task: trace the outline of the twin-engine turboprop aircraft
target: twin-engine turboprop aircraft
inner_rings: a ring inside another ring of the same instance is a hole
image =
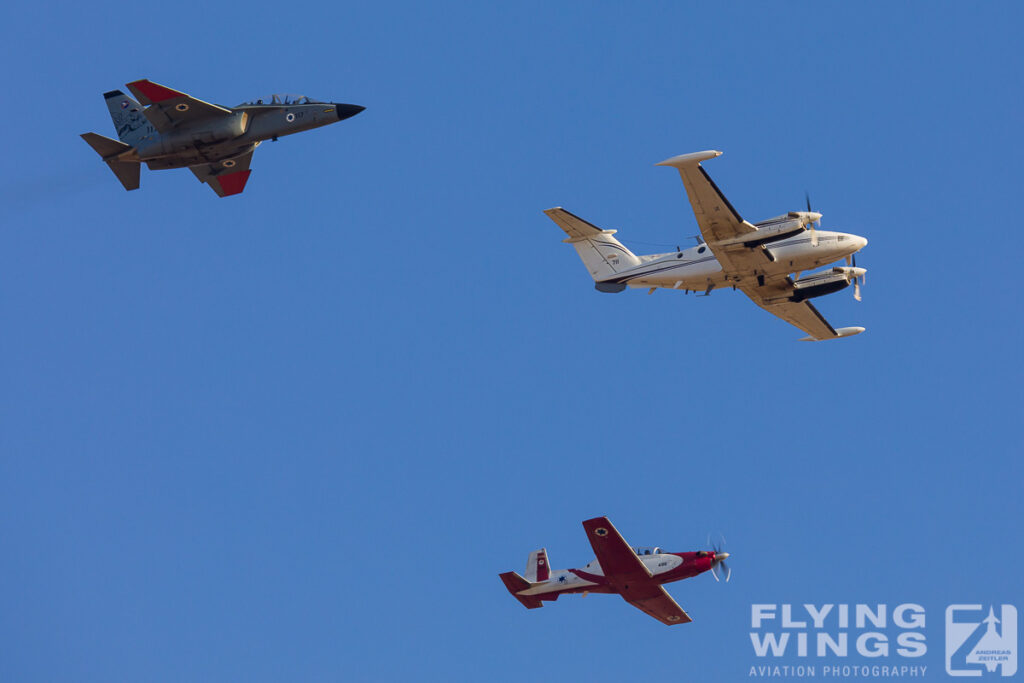
[[[806,332],[805,342],[851,336],[864,331],[863,327],[833,328],[808,300],[855,284],[855,298],[860,301],[860,286],[867,270],[857,267],[853,256],[867,244],[867,239],[853,234],[815,230],[822,214],[809,210],[792,212],[754,224],[745,221],[713,182],[699,162],[722,155],[720,151],[705,151],[673,157],[657,164],[678,168],[700,229],[702,241],[697,247],[663,254],[635,255],[612,236],[616,230],[603,230],[559,207],[544,212],[569,235],[564,241],[573,245],[596,283],[598,291],[619,292],[628,287],[679,289],[709,294],[716,288],[729,286],[740,289],[760,307]],[[802,276],[802,272],[846,258],[846,265]]]
[[[710,570],[718,581],[717,571],[723,571],[727,581],[731,573],[724,561],[730,554],[718,551],[705,551],[670,553],[657,548],[634,548],[628,545],[606,516],[583,521],[584,528],[597,558],[581,569],[550,570],[546,549],[535,551],[529,555],[525,578],[514,572],[500,573],[500,578],[513,596],[529,609],[542,608],[542,601],[552,601],[567,593],[611,593],[621,595],[627,602],[669,626],[693,621],[661,585],[688,578]]]
[[[140,165],[145,162],[151,170],[188,167],[202,183],[207,183],[221,197],[241,193],[250,175],[249,167],[256,147],[263,141],[331,124],[358,114],[365,108],[358,105],[319,102],[304,96],[274,95],[229,108],[199,100],[186,94],[144,79],[126,84],[137,100],[115,89],[104,95],[120,141],[88,132],[81,136],[105,161],[127,190],[138,189],[140,182]]]

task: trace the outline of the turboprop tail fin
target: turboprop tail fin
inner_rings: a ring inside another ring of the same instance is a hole
[[[564,241],[573,245],[595,282],[599,283],[625,270],[638,266],[641,262],[639,258],[612,236],[616,230],[603,230],[574,215],[560,207],[545,210],[546,215],[557,224],[569,236]]]
[[[532,582],[547,581],[550,576],[550,567],[546,549],[543,548],[538,550],[531,552],[529,556],[525,574],[526,581]]]

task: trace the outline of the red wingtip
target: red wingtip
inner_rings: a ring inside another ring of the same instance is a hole
[[[152,82],[147,79],[143,79],[129,83],[128,86],[136,89],[153,102],[159,102],[177,97],[185,96],[183,93]]]
[[[217,177],[223,191],[223,196],[238,194],[243,191],[252,170],[247,169],[228,174],[223,174]]]

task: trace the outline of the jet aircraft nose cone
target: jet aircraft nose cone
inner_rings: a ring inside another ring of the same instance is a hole
[[[335,107],[338,120],[343,120],[351,117],[363,111],[365,107],[359,105],[335,103]]]

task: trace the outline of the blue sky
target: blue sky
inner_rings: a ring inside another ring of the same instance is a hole
[[[4,216],[0,254],[0,539],[2,680],[605,680],[699,670],[738,680],[756,662],[748,639],[751,603],[922,603],[929,611],[927,666],[942,669],[942,613],[949,602],[1021,603],[1021,393],[1020,246],[1014,238],[1021,180],[1019,5],[868,6],[746,3],[718,11],[699,4],[270,3],[180,4],[173,8],[69,3],[4,8],[0,25],[8,100],[0,201]],[[801,334],[730,291],[701,300],[669,292],[600,295],[544,209],[557,204],[610,229],[638,252],[670,249],[698,232],[677,173],[652,164],[674,154],[712,148],[726,153],[705,167],[743,216],[754,221],[802,207],[806,190],[829,227],[867,236],[864,302],[843,291],[817,304],[835,325],[865,325],[865,335],[832,343],[797,344]],[[144,77],[227,106],[277,90],[367,106],[366,112],[337,125],[261,146],[244,195],[220,200],[186,171],[143,172],[141,190],[127,194],[77,134],[114,135],[101,93]],[[669,629],[610,597],[568,598],[529,613],[506,593],[496,574],[523,568],[528,551],[545,545],[556,567],[582,565],[592,557],[579,521],[606,513],[632,542],[696,551],[710,533],[727,537],[734,579],[724,586],[703,575],[668,587],[696,623]]]

